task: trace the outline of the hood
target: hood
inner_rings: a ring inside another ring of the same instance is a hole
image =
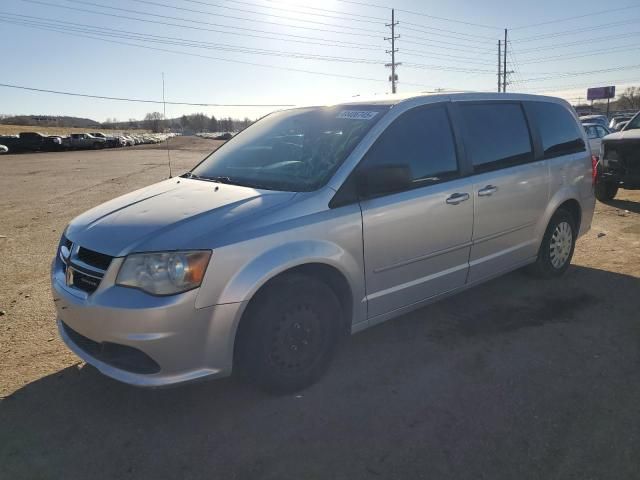
[[[633,129],[624,131],[616,132],[603,137],[603,142],[609,141],[632,140],[636,140],[640,139],[640,129]]]
[[[114,256],[124,256],[130,252],[187,249],[212,248],[211,234],[227,230],[230,224],[245,220],[274,207],[285,203],[293,197],[296,193],[258,190],[252,188],[181,178],[173,178],[119,197],[96,207],[75,218],[68,227],[66,234],[70,240],[92,250]]]

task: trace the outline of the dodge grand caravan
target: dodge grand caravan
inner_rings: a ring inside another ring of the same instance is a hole
[[[64,230],[52,268],[52,285],[60,335],[72,351],[110,377],[139,386],[160,386],[229,375],[233,369],[270,391],[294,391],[312,384],[326,370],[342,335],[353,333],[525,265],[543,278],[561,275],[569,267],[577,237],[589,230],[594,209],[595,164],[577,117],[566,101],[546,97],[511,94],[457,94],[390,99],[281,111],[269,115],[230,140],[187,173],[109,201],[75,218]]]

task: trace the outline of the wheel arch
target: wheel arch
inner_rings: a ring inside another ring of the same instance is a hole
[[[581,222],[582,218],[582,209],[580,204],[575,198],[571,198],[566,200],[562,203],[555,209],[554,213],[561,209],[569,212],[573,218],[575,222],[576,232],[580,231]]]
[[[309,263],[303,263],[286,269],[270,277],[261,284],[255,291],[249,300],[247,306],[244,311],[242,317],[244,317],[250,309],[252,302],[256,301],[260,293],[265,291],[275,281],[287,275],[298,274],[307,276],[318,279],[324,283],[332,290],[339,302],[342,313],[342,324],[346,333],[350,330],[353,308],[353,293],[352,288],[344,274],[336,267],[327,263],[317,262],[311,262]]]
[[[562,190],[557,192],[548,203],[543,216],[542,216],[536,230],[536,237],[539,245],[540,245],[550,221],[554,214],[560,209],[565,209],[572,215],[576,223],[576,231],[580,233],[580,229],[582,221],[583,209],[577,195],[573,192],[569,190]]]

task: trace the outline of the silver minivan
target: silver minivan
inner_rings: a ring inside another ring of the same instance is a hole
[[[577,238],[590,228],[594,207],[595,166],[584,130],[571,107],[563,100],[541,96],[475,93],[384,99],[288,110],[270,114],[230,140],[187,173],[109,201],[75,218],[64,231],[52,268],[52,285],[60,335],[72,351],[110,377],[137,386],[160,386],[226,376],[236,370],[269,391],[290,392],[309,386],[326,370],[341,338],[525,265],[540,277],[556,277],[569,267]]]

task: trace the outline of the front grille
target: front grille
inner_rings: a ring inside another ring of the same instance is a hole
[[[88,293],[93,293],[98,287],[101,281],[102,277],[97,275],[95,276],[89,275],[74,268],[73,269],[73,280],[72,285],[75,287]]]
[[[608,169],[622,174],[630,173],[635,175],[640,174],[640,141],[625,140],[623,141],[607,141],[603,143],[604,150],[602,159],[606,161]]]
[[[80,247],[77,254],[77,258],[81,261],[88,265],[104,271],[107,270],[112,260],[112,257],[83,247]]]
[[[119,369],[134,373],[145,374],[152,374],[160,371],[160,366],[153,359],[143,352],[133,347],[109,342],[97,342],[86,337],[77,332],[62,322],[62,327],[72,342],[85,352],[95,358],[107,364]]]
[[[79,246],[63,236],[61,240],[58,258],[61,263],[61,268],[65,275],[67,286],[71,286],[90,294],[97,290],[103,277],[111,262],[113,257]]]

